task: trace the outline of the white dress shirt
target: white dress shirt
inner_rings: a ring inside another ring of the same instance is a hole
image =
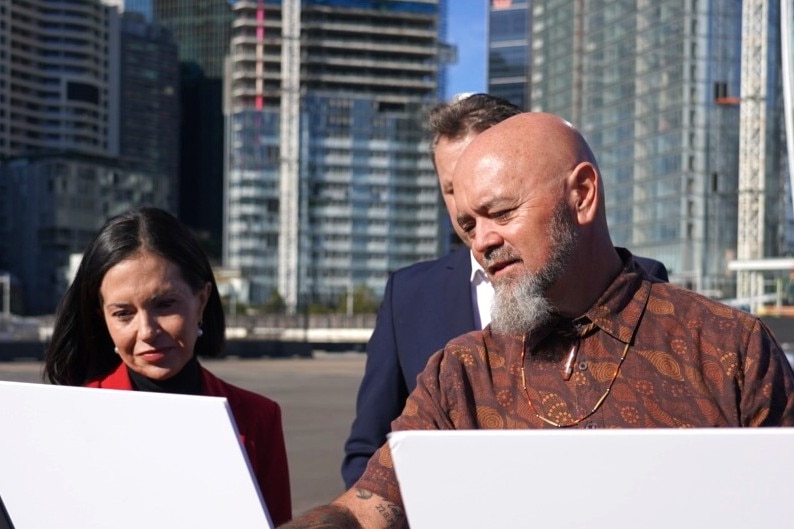
[[[470,279],[472,304],[474,309],[475,324],[479,330],[490,324],[491,318],[491,311],[494,295],[494,289],[485,271],[475,259],[472,253],[470,252],[472,271]]]

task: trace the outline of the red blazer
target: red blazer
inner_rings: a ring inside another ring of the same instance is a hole
[[[203,395],[225,397],[228,401],[237,426],[241,441],[245,447],[251,465],[274,526],[279,526],[292,518],[290,486],[286,451],[279,405],[271,399],[226,383],[201,366],[201,386]],[[87,382],[86,387],[126,390],[134,390],[125,366],[122,362],[117,369],[103,379]]]

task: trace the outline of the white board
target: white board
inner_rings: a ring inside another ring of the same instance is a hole
[[[389,434],[389,441],[410,529],[436,529],[441,526],[463,529],[540,527],[546,529],[700,529],[704,528],[739,529],[791,526],[794,483],[794,428],[714,429],[450,431],[406,431]]]
[[[226,527],[259,529],[273,527],[252,473],[225,398],[180,395],[9,382],[0,382],[0,495],[16,529],[68,527],[91,529],[189,528],[193,529]]]

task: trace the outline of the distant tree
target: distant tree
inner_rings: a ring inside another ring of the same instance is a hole
[[[352,314],[367,314],[376,313],[379,307],[379,302],[372,289],[364,285],[357,285],[352,292]],[[344,314],[348,313],[350,300],[347,292],[340,295],[338,299],[335,312]]]
[[[309,314],[332,314],[337,312],[337,306],[330,306],[326,304],[318,303],[313,303],[308,306],[307,310]]]
[[[271,314],[276,314],[284,312],[286,308],[286,304],[283,298],[277,290],[272,290],[269,298],[263,303],[262,308],[263,312]]]
[[[380,301],[375,294],[372,289],[364,285],[358,285],[354,292],[354,314],[371,314],[377,312],[380,304]]]

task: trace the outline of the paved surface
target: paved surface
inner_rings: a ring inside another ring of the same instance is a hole
[[[293,509],[296,515],[311,507],[330,501],[344,490],[340,470],[344,442],[354,415],[356,393],[364,368],[365,356],[360,353],[320,353],[311,358],[277,359],[270,358],[246,359],[202,360],[203,365],[228,382],[265,395],[277,401],[281,405],[290,467]],[[0,362],[0,380],[31,382],[41,382],[41,363],[32,361]]]

